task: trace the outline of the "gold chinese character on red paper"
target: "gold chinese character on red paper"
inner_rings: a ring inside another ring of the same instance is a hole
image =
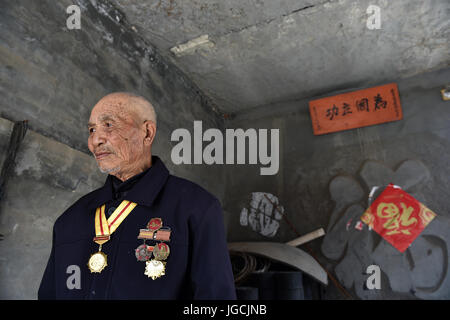
[[[422,231],[432,220],[436,214],[404,191],[390,184],[380,195],[365,212],[360,219],[379,234],[401,252],[404,252],[408,247]]]
[[[400,203],[401,209],[397,208],[399,207],[393,203],[389,203],[381,202],[377,208],[377,216],[388,220],[383,225],[384,229],[391,230],[385,234],[390,235],[400,233],[410,235],[409,227],[413,228],[417,223],[417,219],[411,216],[414,209],[412,207],[408,207],[402,202]]]

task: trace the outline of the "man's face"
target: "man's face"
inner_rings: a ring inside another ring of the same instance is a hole
[[[92,110],[88,125],[89,133],[88,145],[89,149],[94,155],[101,171],[115,175],[119,175],[133,170],[139,166],[144,156],[143,140],[145,136],[131,113],[130,113],[125,101],[121,101],[117,99],[110,99],[106,98],[101,100]]]

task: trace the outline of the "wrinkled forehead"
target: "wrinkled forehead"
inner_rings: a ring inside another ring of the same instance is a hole
[[[123,99],[117,99],[109,98],[100,100],[93,108],[90,116],[89,123],[94,123],[103,121],[108,120],[112,120],[129,122],[132,117],[131,110],[127,102]]]

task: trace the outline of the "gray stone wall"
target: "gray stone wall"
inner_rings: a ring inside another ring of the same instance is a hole
[[[0,203],[0,232],[3,236],[0,246],[0,299],[35,299],[40,282],[51,250],[52,230],[54,222],[59,215],[83,195],[99,187],[104,183],[105,177],[97,168],[94,158],[82,152],[72,149],[66,145],[28,130],[17,154],[14,171],[7,181],[4,197]],[[12,122],[0,118],[0,124],[1,140],[9,140],[9,136]],[[2,151],[8,147],[2,144]]]

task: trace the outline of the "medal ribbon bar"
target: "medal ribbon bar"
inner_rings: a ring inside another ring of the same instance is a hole
[[[170,238],[171,230],[160,229],[160,230],[154,232],[147,229],[140,229],[140,232],[138,236],[138,239],[154,240],[159,241],[170,241]]]

